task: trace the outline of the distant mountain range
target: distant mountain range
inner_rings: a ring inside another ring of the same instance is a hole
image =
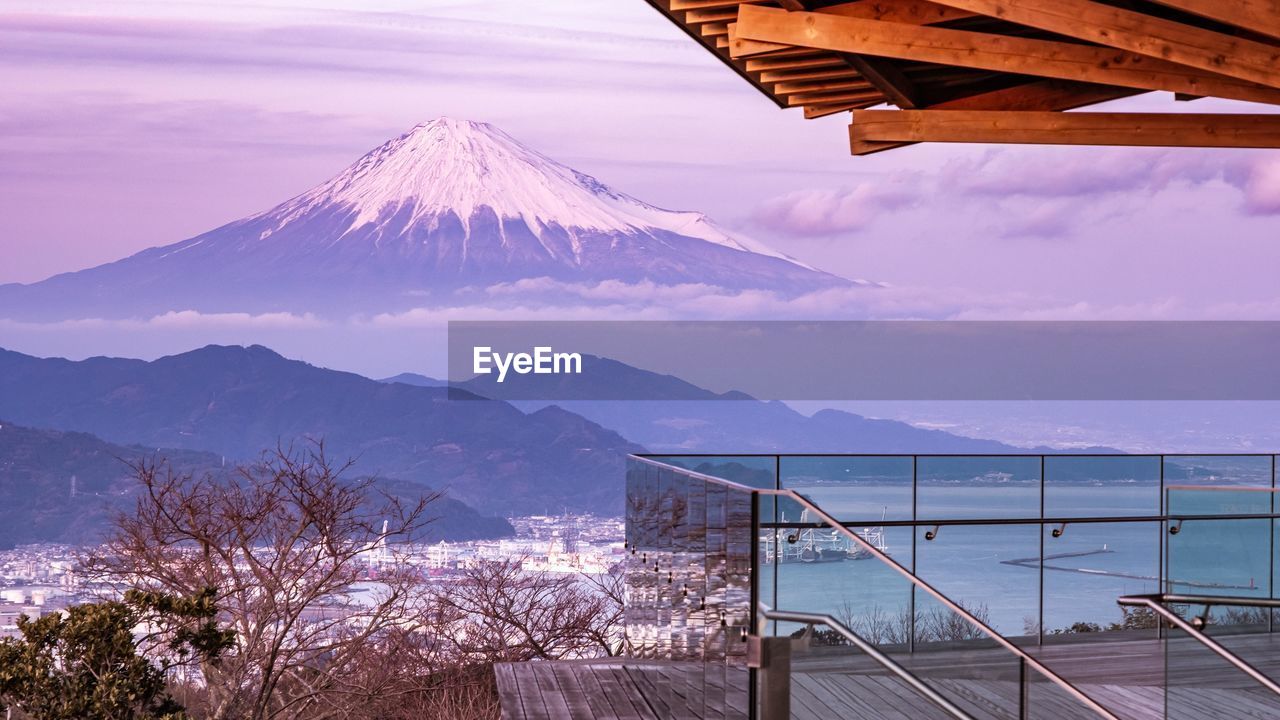
[[[110,442],[170,448],[207,450],[236,459],[257,457],[262,450],[302,437],[323,438],[334,457],[356,459],[355,471],[387,478],[409,480],[443,489],[486,514],[559,511],[567,506],[582,510],[620,511],[622,503],[618,480],[625,456],[643,448],[579,416],[555,407],[527,413],[500,401],[449,401],[447,389],[385,383],[284,358],[264,347],[211,346],[149,362],[101,357],[75,362],[0,351],[0,415],[23,425],[93,433]]]
[[[117,445],[86,433],[33,429],[0,420],[0,549],[36,542],[79,544],[99,541],[109,529],[111,514],[132,507],[138,486],[132,479],[130,465],[146,459],[163,459],[174,472],[223,476],[229,471],[221,456],[201,451]],[[485,517],[457,500],[446,498],[436,501],[427,514],[434,520],[421,532],[420,539],[481,539],[507,536],[515,532],[503,518]],[[406,481],[379,480],[380,490],[407,499],[419,496],[426,488]]]
[[[371,151],[332,179],[271,209],[174,244],[149,249],[118,261],[29,284],[0,284],[0,317],[41,320],[89,317],[149,316],[177,309],[210,312],[312,312],[331,315],[398,310],[465,298],[501,303],[482,291],[490,285],[540,278],[572,282],[650,282],[660,285],[694,283],[732,289],[767,289],[795,295],[854,282],[814,269],[737,233],[726,231],[699,212],[664,210],[638,200],[528,148],[492,125],[442,118],[421,125]],[[533,301],[539,290],[522,286],[519,302]]]
[[[654,452],[735,454],[746,453],[1001,453],[1057,452],[1051,448],[1022,448],[992,440],[971,438],[938,430],[919,428],[900,421],[868,418],[857,414],[828,408],[808,416],[779,401],[759,401],[739,392],[714,393],[676,377],[636,368],[614,360],[585,355],[581,375],[529,375],[521,377],[521,389],[534,389],[537,396],[556,399],[554,404],[611,429]],[[503,389],[492,375],[481,375],[458,386],[483,397],[504,397]],[[394,381],[438,385],[444,382],[423,376],[401,375]],[[512,404],[529,412],[544,407],[548,403],[512,400]],[[1115,452],[1107,448],[1088,448],[1087,452]]]
[[[0,349],[0,416],[24,427],[5,424],[0,441],[0,525],[28,528],[25,538],[67,539],[84,530],[71,521],[84,512],[91,530],[100,516],[80,499],[67,504],[72,474],[86,497],[113,497],[127,490],[127,469],[119,460],[155,453],[187,468],[208,469],[230,462],[256,459],[263,450],[304,438],[323,439],[334,458],[356,458],[354,472],[384,478],[402,493],[422,485],[447,490],[456,503],[443,507],[439,534],[452,539],[509,532],[505,521],[482,517],[563,511],[621,512],[625,457],[636,452],[733,454],[782,452],[941,453],[1026,453],[1024,448],[830,410],[808,417],[781,403],[725,398],[676,378],[593,357],[598,380],[645,393],[652,401],[569,401],[564,407],[483,399],[484,384],[469,385],[476,399],[454,400],[439,380],[409,373],[380,381],[287,359],[264,347],[210,346],[153,361],[97,357],[81,361],[35,357]]]

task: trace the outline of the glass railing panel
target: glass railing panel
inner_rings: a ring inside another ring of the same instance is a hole
[[[1043,533],[1044,551],[1043,630],[1045,643],[1090,642],[1105,640],[1148,640],[1157,638],[1158,624],[1152,616],[1116,605],[1117,596],[1160,593],[1159,563],[1161,524],[1154,520],[1150,522],[1113,523],[1082,523],[1045,526]]]
[[[1167,487],[1167,500],[1168,514],[1173,517],[1270,515],[1274,493],[1270,488],[1258,487],[1173,485]]]
[[[1054,713],[1067,706],[1082,717],[1098,717],[1087,704],[1064,690],[1065,698],[1044,691],[1044,702],[1057,708],[1034,713],[1024,686],[1028,678],[1047,678],[983,625],[999,627],[1001,616],[1014,630],[1022,630],[1025,616],[1036,614],[1037,572],[1010,566],[1006,585],[992,584],[990,562],[999,565],[1001,556],[991,554],[996,547],[1014,557],[1038,557],[1038,524],[1022,526],[943,527],[932,543],[951,537],[952,545],[934,545],[931,553],[917,542],[919,557],[929,556],[938,563],[981,563],[955,574],[972,579],[972,585],[956,586],[971,593],[972,600],[946,592],[947,601],[905,573],[875,553],[864,553],[863,559],[837,556],[836,538],[845,535],[810,513],[805,524],[780,531],[795,539],[791,546],[831,550],[830,558],[817,551],[805,562],[784,553],[774,569],[778,579],[776,611],[833,616],[834,620],[909,672],[916,680],[973,718],[1018,720],[1027,717],[1071,717]],[[792,717],[951,718],[908,680],[895,676],[835,628],[779,621],[768,624],[770,635],[788,638]],[[802,507],[792,499],[781,498],[778,510],[799,520]],[[910,543],[910,534],[887,534],[889,545]],[[985,558],[972,557],[975,546],[984,549]],[[1018,606],[1009,607],[1005,594],[1014,595]]]
[[[890,565],[877,560],[839,528],[829,525],[805,507],[786,497],[778,497],[779,527],[775,532],[763,535],[759,556],[775,580],[771,606],[795,611],[833,615],[855,628],[872,632],[878,643],[906,645],[909,635],[891,637],[887,626],[909,613],[912,584]],[[879,551],[910,568],[912,530],[908,528],[865,526],[853,530]]]
[[[895,720],[943,720],[955,717],[907,680],[893,674],[830,627],[779,623],[779,632],[790,638],[790,668],[789,685],[791,718],[891,718]],[[1017,686],[1020,676],[1018,659],[995,646],[977,647],[959,644],[945,652],[918,654],[895,653],[890,656],[927,688],[972,717],[987,720],[1018,720],[1021,716]]]
[[[663,661],[660,665],[637,666],[634,671],[649,700],[673,717],[719,717],[745,720],[749,703],[745,640],[752,610],[753,494],[672,468],[632,459],[627,472],[627,543],[626,578],[628,594],[625,622],[631,657]]]
[[[1166,592],[1187,595],[1270,597],[1272,590],[1274,523],[1270,518],[1254,518],[1248,516],[1270,514],[1275,492],[1266,489],[1223,487],[1172,487],[1166,492],[1170,518],[1167,539],[1167,565]],[[1222,620],[1243,620],[1243,617],[1223,615]],[[1229,622],[1236,625],[1249,625],[1249,622]]]
[[[712,614],[707,615],[713,630],[722,636],[725,649],[723,660],[718,656],[712,659],[723,662],[725,669],[726,700],[724,705],[726,717],[730,720],[745,720],[748,712],[749,672],[747,665],[747,637],[753,630],[751,626],[754,610],[753,588],[754,556],[757,541],[758,525],[753,520],[755,497],[750,493],[730,488],[726,494],[725,593],[724,611],[719,618]]]
[[[731,455],[719,456],[697,455],[664,455],[662,456],[649,456],[649,459],[677,468],[685,469],[701,474],[723,479],[741,485],[749,487],[769,489],[777,487],[777,458],[773,456],[737,456]]]
[[[1236,455],[1203,455],[1199,456],[1164,456],[1164,477],[1166,487],[1178,485],[1213,486],[1241,486],[1265,488],[1272,488],[1272,456]]]
[[[920,520],[942,519],[1039,518],[1041,497],[1041,457],[1034,456],[978,457],[924,456],[917,459],[917,515]]]
[[[1161,506],[1160,487],[1161,458],[1156,456],[1049,456],[1045,458],[1044,500],[1046,517],[1117,517],[1159,515]]]
[[[1168,720],[1204,720],[1208,718],[1280,718],[1280,698],[1179,628],[1167,629],[1165,663],[1167,680],[1166,699]],[[1240,651],[1246,638],[1234,638],[1235,642],[1226,643],[1231,651]],[[1271,635],[1260,635],[1257,640],[1271,642]],[[1250,652],[1246,655],[1262,656],[1262,652]],[[1275,658],[1274,646],[1269,657]],[[1270,674],[1274,675],[1273,659]]]
[[[916,533],[916,573],[921,579],[937,588],[1006,637],[1017,638],[1021,642],[1035,642],[1039,612],[1039,582],[1040,524],[1013,525],[960,525],[917,528]],[[918,633],[919,639],[926,642],[929,638]]]
[[[914,462],[910,456],[802,456],[780,458],[779,471],[781,486],[803,494],[840,521],[874,525],[876,521],[907,521],[912,519]]]

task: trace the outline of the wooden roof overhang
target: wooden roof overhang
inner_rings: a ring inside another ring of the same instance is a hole
[[[1213,97],[1280,106],[1280,0],[646,0],[780,106],[801,108],[808,119],[851,111],[850,139],[853,155],[863,155],[920,142],[964,142],[1280,148],[1280,114],[1062,112],[1152,91],[1170,91],[1178,102]],[[869,109],[881,105],[896,106],[897,110]]]

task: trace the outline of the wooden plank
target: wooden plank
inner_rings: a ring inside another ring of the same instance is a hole
[[[816,9],[815,11],[829,14],[918,25],[927,25],[974,17],[974,13],[927,0],[877,0],[873,2],[861,0]]]
[[[1011,73],[1150,90],[1160,90],[1280,104],[1280,90],[1209,73],[1203,71],[1125,51],[1070,43],[810,13],[791,13],[771,8],[744,6],[740,9],[737,30],[739,37],[812,48]]]
[[[1280,88],[1280,47],[1217,32],[1090,0],[938,0],[946,5],[1070,37],[1273,87]],[[1230,5],[1226,0],[1215,0],[1217,5]]]
[[[884,102],[883,96],[877,89],[867,89],[869,90],[842,92],[788,95],[787,100],[788,105],[793,106],[814,105],[855,104],[867,102],[880,103]]]
[[[1280,115],[1113,113],[1070,113],[942,110],[888,111],[854,110],[850,133],[855,152],[858,142],[949,142],[1188,147],[1260,148],[1280,148]]]
[[[925,0],[880,0],[876,2],[853,2],[816,9],[816,12],[894,22],[917,24],[937,23],[972,16],[972,14]],[[891,102],[901,108],[917,108],[924,104],[922,93],[912,80],[905,76],[890,60],[853,54],[842,54],[842,58]],[[770,43],[762,43],[738,37],[731,24],[730,57],[745,57],[787,46]],[[800,0],[789,10],[806,10],[808,4]]]
[[[828,105],[810,105],[804,106],[804,117],[807,119],[814,119],[828,116],[857,109],[861,109],[873,107],[882,103],[877,101],[875,102],[869,102],[850,104]]]
[[[1153,0],[1157,3],[1274,38],[1280,38],[1280,0]]]
[[[685,22],[688,24],[714,22],[731,22],[736,19],[737,9],[735,5],[734,7],[720,8],[700,9],[690,10],[685,13]]]
[[[745,39],[738,36],[736,29],[736,22],[729,22],[728,27],[728,47],[730,56],[736,59],[745,58],[785,50],[793,46],[783,44],[763,42]]]
[[[671,0],[669,9],[674,12],[681,11],[735,7],[741,5],[762,2],[766,2],[769,0]]]
[[[588,700],[580,679],[582,675],[591,674],[587,672],[583,672],[584,668],[573,667],[563,663],[547,663],[547,670],[554,678],[567,707],[570,718],[592,718],[597,716]]]
[[[619,713],[619,720],[656,720],[656,715],[642,692],[628,677],[625,683],[620,680],[621,672],[609,667],[594,668],[594,677],[606,694],[615,710]]]
[[[841,66],[809,70],[789,71],[785,70],[767,71],[760,72],[759,78],[762,83],[795,82],[797,81],[842,78],[858,78],[857,73],[850,68]]]
[[[776,93],[785,95],[790,94],[854,90],[865,90],[872,89],[870,84],[861,78],[852,77],[833,80],[788,83],[777,83],[772,90]]]
[[[814,54],[814,57],[782,60],[762,59],[747,59],[745,69],[749,72],[759,72],[779,70],[804,69],[838,67],[845,66],[844,62],[835,56]]]
[[[1036,111],[1065,111],[1132,96],[1142,92],[1133,89],[1055,80],[1044,80],[959,98],[930,106],[930,109]],[[905,142],[891,143],[867,143],[860,144],[858,155],[864,155],[914,144]]]
[[[606,692],[599,682],[597,669],[591,666],[579,666],[570,671],[579,674],[579,683],[583,690],[593,718],[616,718],[620,720],[639,720],[639,715],[631,704],[630,700],[624,697],[615,698],[610,694]]]
[[[543,662],[530,662],[528,666],[528,670],[534,681],[544,704],[549,720],[570,720],[574,717],[571,712],[564,693],[555,676],[552,664]]]
[[[522,720],[527,716],[524,710],[514,665],[507,663],[499,663],[494,666],[496,684],[498,693],[502,720]]]
[[[704,37],[728,36],[728,23],[707,23],[700,25],[699,33]]]

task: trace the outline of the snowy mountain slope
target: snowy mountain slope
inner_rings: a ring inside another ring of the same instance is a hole
[[[279,206],[182,242],[141,252],[117,262],[27,285],[0,285],[0,317],[56,317],[134,315],[189,308],[205,311],[385,311],[448,302],[457,292],[541,276],[572,283],[612,280],[666,284],[698,283],[732,289],[764,289],[793,294],[851,282],[817,270],[747,238],[720,228],[702,213],[664,210],[640,201],[526,147],[492,125],[442,118],[423,124],[371,151],[337,176]]]

